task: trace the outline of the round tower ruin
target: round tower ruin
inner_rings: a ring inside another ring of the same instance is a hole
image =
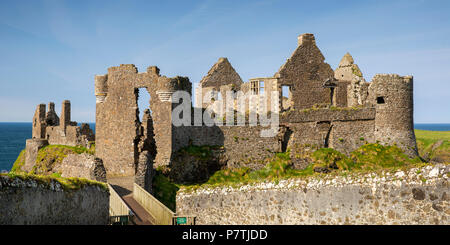
[[[413,76],[401,76],[394,74],[377,74],[373,79],[369,89],[370,98],[376,109],[375,124],[375,133],[374,131],[375,140],[383,144],[396,145],[402,149],[408,156],[413,157],[417,156],[417,146],[414,132],[413,113]]]

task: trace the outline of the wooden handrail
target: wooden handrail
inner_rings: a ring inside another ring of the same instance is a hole
[[[116,191],[113,188],[109,183],[108,186],[110,193],[110,202],[109,215],[112,216],[124,216],[126,215],[131,216],[134,214]]]
[[[153,217],[157,225],[172,225],[172,221],[175,213],[158,200],[153,196],[138,185],[134,182],[133,198]]]

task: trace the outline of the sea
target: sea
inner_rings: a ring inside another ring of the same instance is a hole
[[[32,122],[0,122],[0,172],[6,172],[10,170],[18,156],[21,151],[25,148],[26,143],[26,139],[32,138]],[[95,130],[95,123],[88,123],[91,129]]]
[[[13,164],[17,158],[20,152],[25,148],[25,144],[26,140],[32,137],[32,123],[22,122],[0,122],[0,172],[6,172],[10,170]],[[446,124],[414,124],[415,129],[427,130],[436,131],[450,131],[450,123]],[[95,130],[95,123],[89,123],[91,129]]]

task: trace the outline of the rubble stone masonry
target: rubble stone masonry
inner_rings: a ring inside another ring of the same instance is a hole
[[[373,225],[380,224],[433,224],[450,225],[449,195],[450,189],[448,179],[449,165],[428,166],[401,171],[380,173],[352,174],[345,176],[326,176],[297,179],[282,180],[278,183],[267,182],[237,187],[200,188],[194,191],[182,189],[178,191],[176,199],[176,207],[177,215],[197,216],[196,224],[221,225],[234,225],[251,224],[255,225],[288,224],[365,224]]]

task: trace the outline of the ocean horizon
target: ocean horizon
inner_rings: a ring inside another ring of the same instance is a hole
[[[0,172],[9,171],[13,165],[19,154],[24,148],[25,150],[26,139],[30,139],[32,136],[32,122],[0,122]],[[450,123],[418,123],[413,125],[415,129],[435,131],[450,131]],[[95,131],[95,123],[91,122],[87,124]]]

